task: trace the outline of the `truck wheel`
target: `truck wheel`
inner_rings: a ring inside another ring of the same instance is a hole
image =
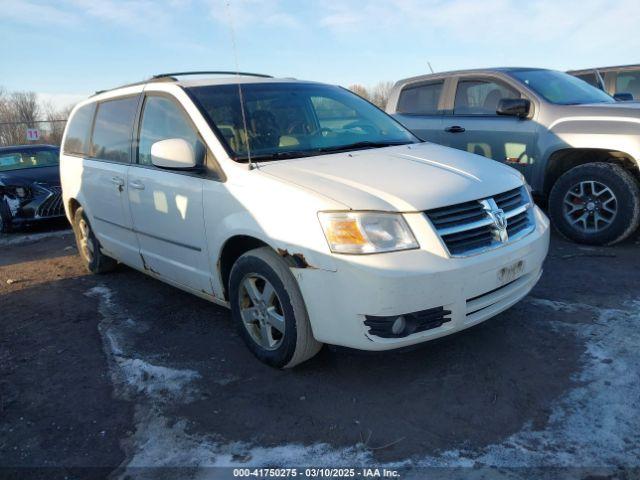
[[[113,270],[117,265],[117,261],[112,258],[107,256],[102,253],[100,244],[93,232],[82,207],[78,207],[74,215],[73,228],[79,253],[82,260],[87,270],[92,273],[97,274],[105,273]]]
[[[5,199],[0,197],[0,233],[8,233],[12,231],[12,216],[11,211]]]
[[[245,343],[257,358],[268,365],[279,368],[290,368],[313,357],[320,349],[322,345],[313,336],[303,297],[288,265],[271,248],[263,247],[244,253],[235,263],[230,274],[229,287],[232,316]]]
[[[552,188],[549,199],[549,210],[550,216],[557,230],[568,239],[581,243],[596,245],[612,245],[626,238],[636,230],[640,221],[640,186],[631,173],[617,164],[600,162],[581,165],[573,168],[561,176]]]

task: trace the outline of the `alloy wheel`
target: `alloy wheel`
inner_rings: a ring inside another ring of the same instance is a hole
[[[278,348],[284,339],[285,331],[285,317],[280,300],[272,284],[263,276],[256,274],[247,274],[241,282],[239,292],[239,306],[243,324],[254,341],[263,348],[267,350],[274,350]]]
[[[601,182],[590,180],[588,181],[581,181],[570,188],[565,195],[563,202],[563,213],[564,217],[571,226],[576,229],[586,233],[592,233],[601,231],[608,227],[614,220],[618,211],[618,202],[616,196],[610,188]]]

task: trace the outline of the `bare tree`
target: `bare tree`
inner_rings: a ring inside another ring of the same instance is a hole
[[[13,92],[10,96],[10,102],[14,111],[15,121],[24,122],[28,128],[34,128],[38,119],[41,110],[38,101],[37,94],[34,92]]]
[[[46,134],[42,139],[47,143],[55,145],[60,145],[67,119],[73,107],[69,106],[61,109],[54,107],[50,102],[44,103],[42,109],[43,109],[48,128]]]
[[[19,133],[19,126],[15,122],[15,111],[11,100],[11,96],[3,89],[0,89],[0,145],[13,145],[18,141]]]
[[[385,109],[390,94],[393,87],[394,83],[390,81],[381,81],[374,86],[372,90],[371,97],[370,101],[376,105],[380,108]]]
[[[370,99],[370,95],[367,89],[367,88],[360,84],[353,84],[348,87],[349,90],[364,98],[368,100]]]
[[[14,92],[8,95],[3,91],[0,100],[0,143],[7,145],[23,144],[26,140],[26,128],[34,128],[38,119],[40,112],[37,96],[34,92]]]
[[[9,93],[0,86],[0,145],[18,145],[26,143],[35,143],[26,139],[26,129],[31,128],[38,128],[41,132],[40,138],[36,143],[43,143],[60,144],[67,119],[72,107],[56,108],[50,103],[40,103],[36,92],[17,92]]]

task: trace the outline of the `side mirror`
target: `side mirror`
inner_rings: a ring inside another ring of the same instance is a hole
[[[194,151],[193,147],[185,140],[180,138],[172,138],[154,142],[151,147],[151,160],[153,165],[160,168],[180,170],[192,170],[201,167],[203,162],[204,153],[202,148],[197,148],[201,151]]]
[[[504,98],[499,101],[496,111],[498,115],[510,116],[514,116],[520,118],[526,118],[529,114],[531,106],[531,102],[526,99],[508,99]]]
[[[613,98],[617,101],[622,101],[620,102],[629,101],[633,101],[634,99],[633,95],[630,93],[625,92],[622,92],[618,93],[614,93]]]

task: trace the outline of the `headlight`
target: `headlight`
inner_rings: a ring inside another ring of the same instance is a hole
[[[335,253],[354,254],[364,254],[413,249],[420,247],[402,215],[395,213],[361,212],[319,212],[319,218],[331,251]]]

